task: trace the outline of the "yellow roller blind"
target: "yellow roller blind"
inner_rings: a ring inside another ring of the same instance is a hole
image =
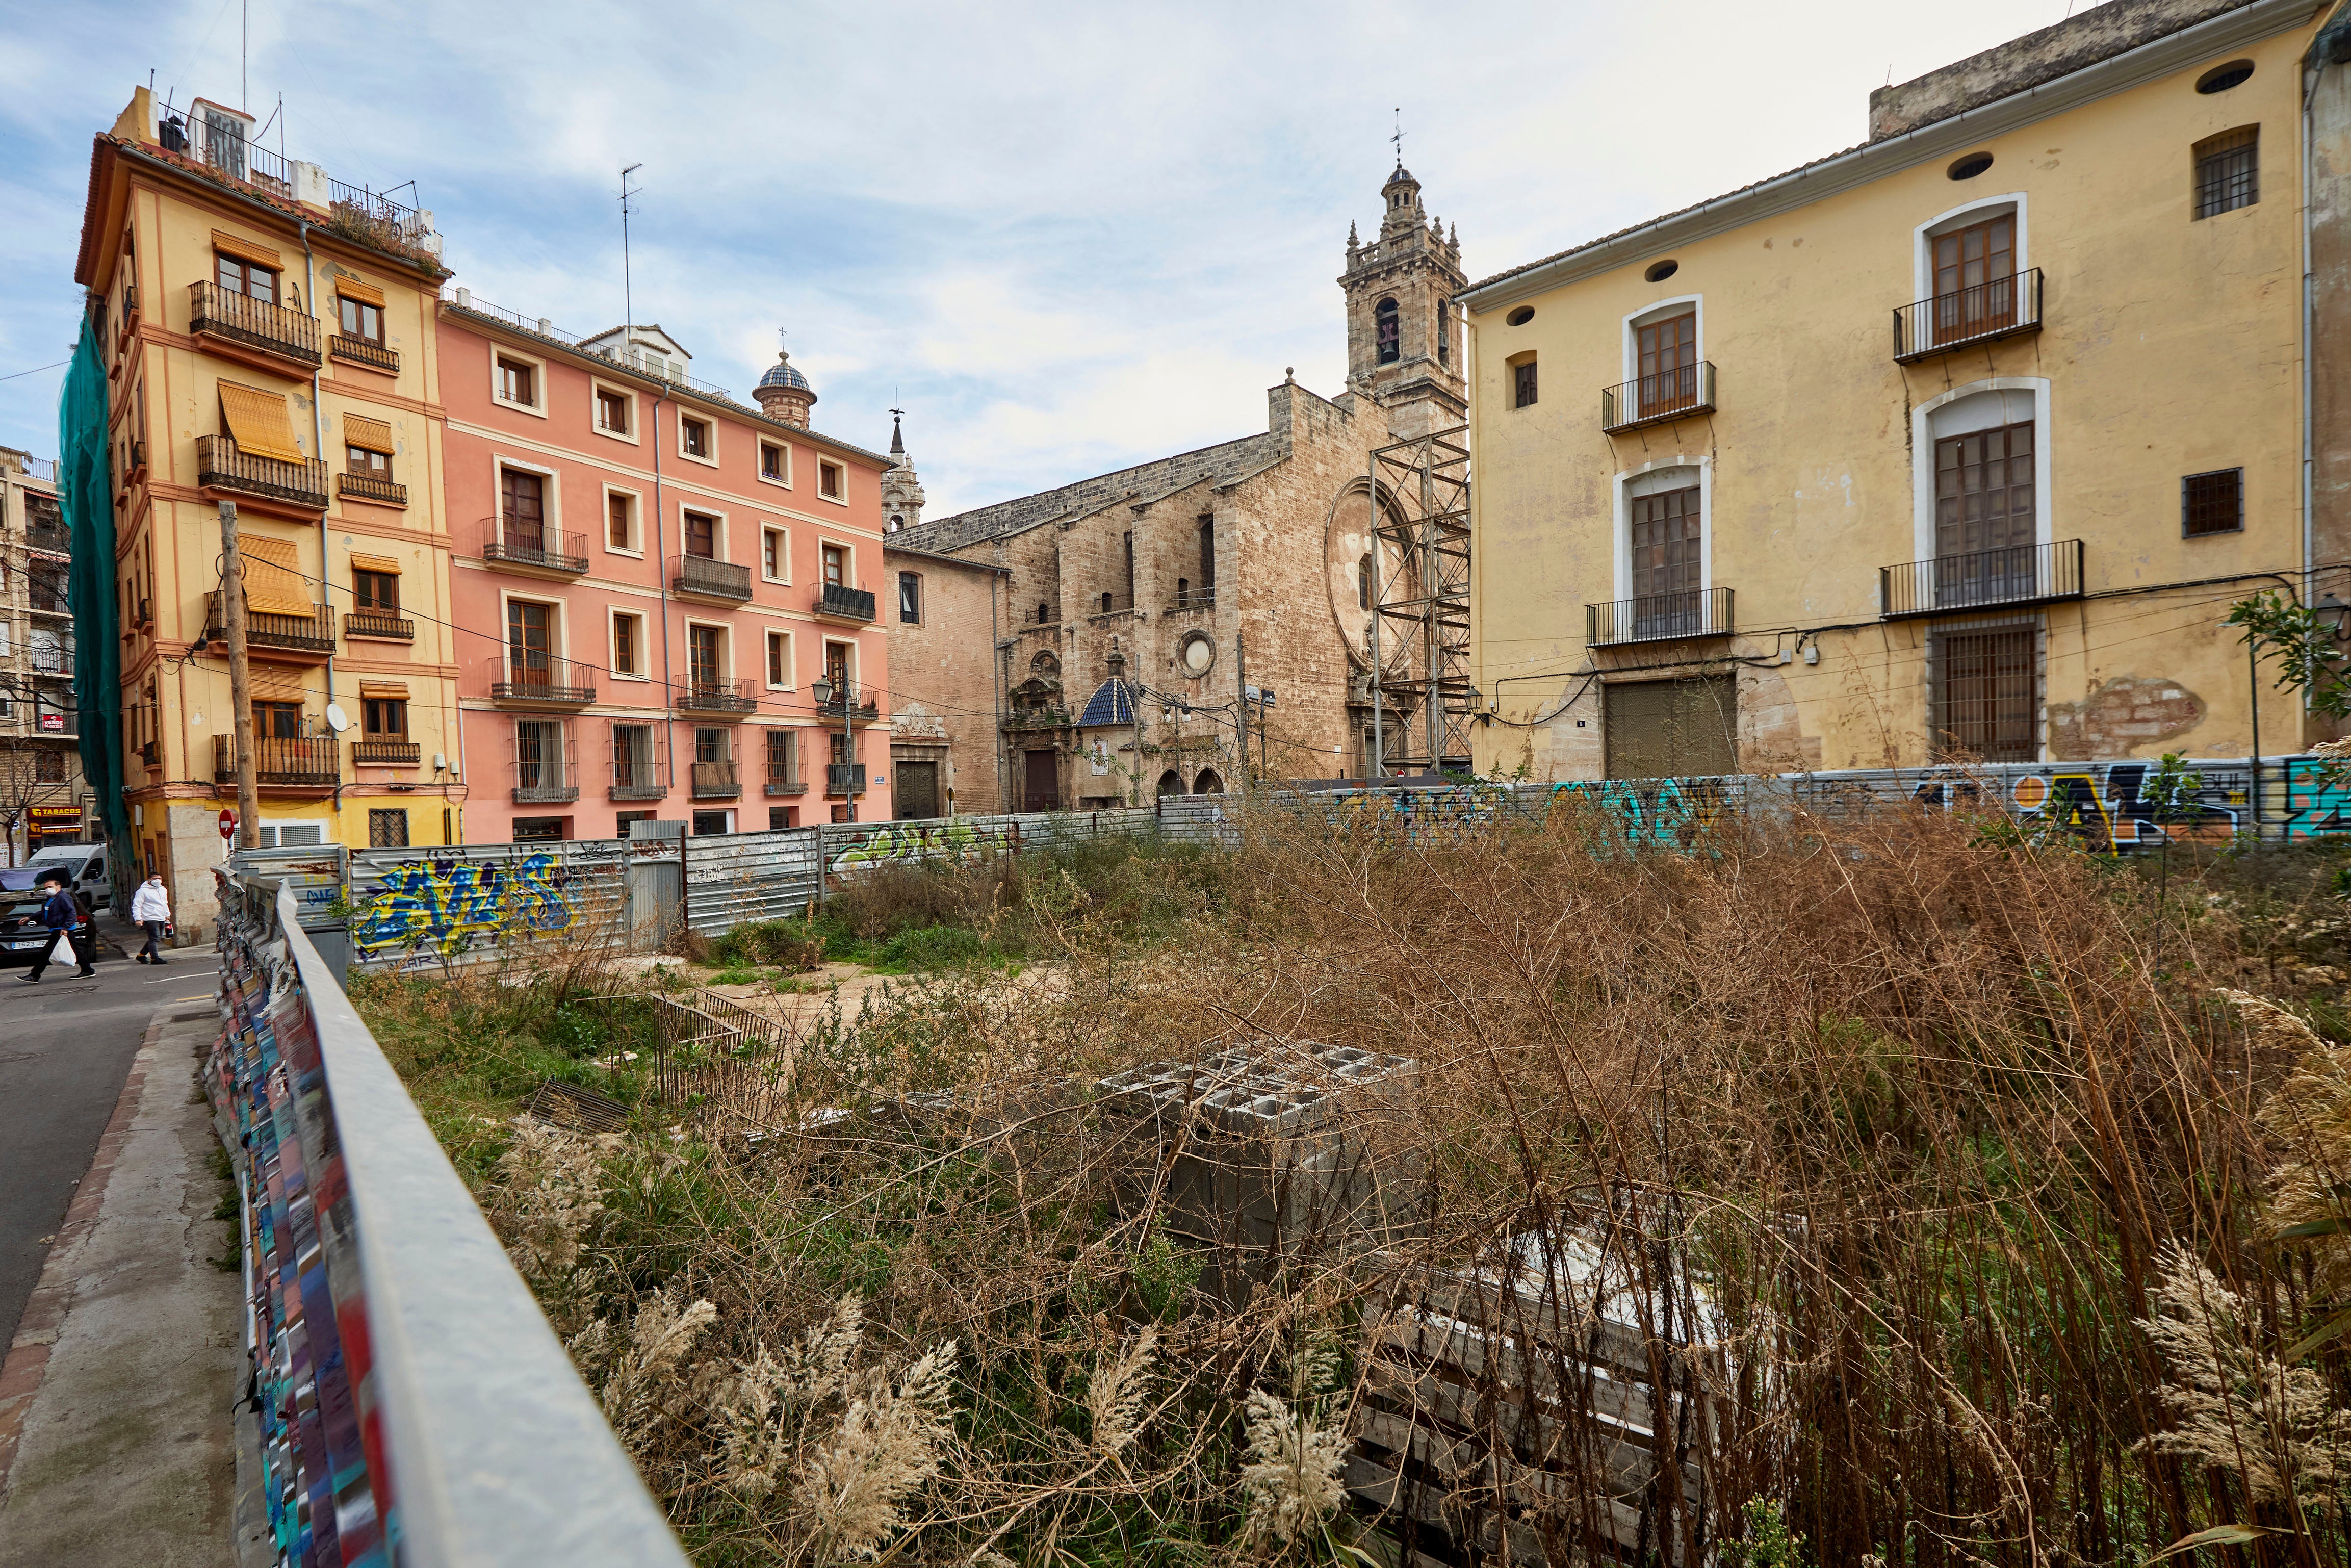
[[[409,689],[404,682],[384,682],[362,680],[360,686],[361,697],[374,697],[406,698],[409,695]]]
[[[345,444],[388,455],[394,451],[390,424],[386,422],[346,413],[341,416]]]
[[[397,575],[402,572],[402,565],[397,559],[361,554],[354,552],[349,558],[350,564],[354,570]]]
[[[255,612],[308,616],[315,612],[316,601],[308,582],[299,570],[297,547],[293,542],[258,538],[241,538],[238,542],[247,608]]]
[[[212,230],[213,247],[219,252],[278,271],[283,271],[283,263],[278,251],[255,242],[220,230]]]
[[[347,273],[336,278],[334,284],[335,290],[340,296],[381,308],[386,301],[382,289],[360,282]]]
[[[293,462],[302,461],[304,456],[293,434],[285,395],[223,380],[218,387],[224,418],[238,449],[246,455]]]

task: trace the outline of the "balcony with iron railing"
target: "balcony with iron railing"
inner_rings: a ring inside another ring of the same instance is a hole
[[[845,622],[870,623],[876,619],[876,597],[871,591],[862,591],[838,584],[825,583],[812,607],[813,613],[821,618]]]
[[[677,689],[674,706],[681,713],[698,714],[741,715],[756,712],[758,706],[752,682],[747,680],[729,682],[695,680]]]
[[[320,663],[334,652],[334,620],[330,609],[321,605],[307,615],[254,611],[248,607],[245,618],[248,656],[304,664]],[[215,654],[225,654],[227,624],[219,591],[205,594],[204,641],[214,645]]]
[[[511,789],[511,799],[515,804],[559,804],[577,801],[580,792],[578,785],[562,782],[560,768],[542,763],[528,769],[525,776],[534,779],[528,783],[518,783]]]
[[[584,706],[596,701],[592,667],[554,655],[510,648],[499,667],[503,678],[492,681],[490,695],[493,702],[526,706]]]
[[[1105,591],[1090,598],[1087,603],[1087,612],[1091,617],[1129,612],[1134,609],[1134,594]]]
[[[1169,613],[1188,613],[1212,610],[1216,602],[1216,589],[1212,586],[1199,588],[1182,588],[1171,598],[1168,607]]]
[[[329,339],[329,351],[334,358],[396,375],[400,366],[399,351],[371,340],[337,332]]]
[[[690,795],[695,800],[737,799],[741,792],[737,766],[732,760],[721,761],[695,761],[691,764]]]
[[[201,341],[208,338],[279,359],[309,370],[321,365],[319,322],[315,317],[298,310],[249,298],[207,279],[191,284],[190,332]]]
[[[795,761],[780,764],[771,761],[766,766],[765,795],[771,797],[786,797],[804,794],[808,788],[808,781]]]
[[[837,798],[865,793],[867,787],[866,768],[862,764],[828,763],[826,767],[826,796]]]
[[[315,458],[289,460],[258,456],[240,451],[229,435],[196,436],[198,486],[204,489],[277,501],[308,510],[324,510],[329,503],[327,464]]]
[[[728,604],[746,602],[752,597],[752,584],[748,566],[691,554],[671,557],[672,591],[684,597]]]
[[[27,497],[25,544],[29,549],[60,555],[70,555],[70,532],[53,503],[38,507],[28,503],[47,501],[48,497],[34,496]]]
[[[585,535],[556,529],[532,518],[493,517],[481,519],[482,557],[486,563],[535,576],[576,577],[589,569]]]
[[[1708,361],[1645,375],[1602,391],[1601,425],[1604,432],[1612,434],[1715,411],[1715,366]]]
[[[2070,539],[2038,545],[2021,545],[1945,556],[1880,568],[1881,616],[1890,620],[1997,607],[2015,607],[2081,598],[2084,592],[2083,540]]]
[[[344,635],[350,638],[411,643],[414,641],[414,622],[411,619],[374,610],[360,610],[347,612],[344,618]]]
[[[2041,330],[2043,271],[2033,268],[1895,308],[1893,313],[1894,359],[1899,363],[1911,363],[1953,350]]]
[[[354,763],[375,766],[416,766],[421,760],[421,743],[386,736],[358,740],[352,743],[352,759]]]
[[[253,740],[256,783],[262,788],[330,789],[340,783],[339,742],[334,736],[308,737],[257,737]],[[214,776],[215,784],[234,785],[236,780],[235,737],[216,734],[214,738]]]
[[[161,757],[160,740],[151,739],[141,743],[139,748],[139,755],[142,765],[152,768],[160,766]]]
[[[404,508],[407,504],[406,487],[384,476],[347,471],[336,476],[338,492],[340,496]]]
[[[1665,592],[1614,601],[1587,604],[1587,645],[1595,646],[1663,640],[1725,636],[1733,631],[1733,591],[1728,587]]]
[[[659,768],[649,752],[643,754],[623,754],[613,758],[611,779],[607,796],[612,800],[659,800],[668,793],[667,786],[661,779]]]
[[[70,617],[69,591],[66,570],[62,563],[35,562],[26,568],[27,610],[35,615]]]
[[[870,695],[861,702],[856,699],[854,691],[836,680],[833,684],[833,694],[830,699],[818,704],[815,710],[819,716],[837,725],[842,720],[845,709],[852,723],[871,724],[879,721],[878,699]]]

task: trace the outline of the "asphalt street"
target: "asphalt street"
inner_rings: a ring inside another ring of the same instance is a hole
[[[138,943],[127,925],[102,912],[95,922],[106,944],[94,979],[81,980],[70,966],[52,966],[38,985],[25,984],[21,964],[0,968],[0,1352],[9,1343],[76,1187],[88,1170],[145,1031],[160,1005],[210,995],[214,978],[214,953],[201,946],[177,950],[161,971],[130,961]]]

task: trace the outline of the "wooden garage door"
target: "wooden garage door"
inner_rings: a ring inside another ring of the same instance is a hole
[[[1736,771],[1736,690],[1733,677],[1725,675],[1692,679],[1606,685],[1604,715],[1607,777],[1614,779],[1712,777]]]

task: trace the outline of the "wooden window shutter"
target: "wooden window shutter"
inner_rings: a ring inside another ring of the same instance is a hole
[[[374,697],[405,699],[410,695],[408,685],[403,682],[377,681],[362,679],[360,685],[361,697]]]
[[[224,419],[238,449],[246,455],[301,463],[305,457],[294,437],[285,395],[224,381],[217,385]]]
[[[389,422],[346,413],[341,416],[345,444],[388,455],[394,451]]]
[[[276,271],[282,271],[285,267],[279,252],[257,243],[218,230],[212,230],[211,236],[214,248],[216,252]]]
[[[243,578],[248,608],[256,612],[310,616],[316,612],[316,599],[299,568],[297,546],[291,541],[251,538],[239,539],[238,550],[245,570]]]
[[[396,575],[402,571],[402,563],[396,559],[353,553],[348,558],[353,570]]]
[[[334,280],[334,288],[340,297],[381,308],[386,303],[382,289],[358,281],[346,273]]]

